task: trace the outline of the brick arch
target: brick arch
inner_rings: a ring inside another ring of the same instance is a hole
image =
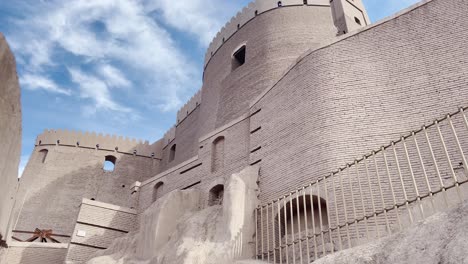
[[[48,155],[48,149],[42,149],[38,151],[39,155],[38,156],[38,161],[42,162],[40,163],[45,163],[46,160]]]
[[[153,188],[152,201],[154,202],[161,197],[163,192],[164,182],[160,181],[156,183]]]
[[[211,172],[215,172],[218,171],[224,167],[225,144],[225,137],[223,136],[219,136],[213,141],[212,145],[211,166]]]
[[[216,185],[210,189],[209,193],[208,202],[208,206],[221,205],[223,204],[224,196],[224,184],[218,184]]]
[[[314,195],[302,195],[287,202],[285,206],[284,203],[279,214],[276,215],[276,222],[280,221],[280,229],[278,233],[281,234],[282,239],[286,235],[291,235],[292,231],[296,234],[299,230],[299,222],[300,224],[301,233],[305,231],[306,223],[307,218],[307,230],[313,230],[314,226],[316,230],[323,230],[328,227],[327,203],[325,199],[321,198],[320,199]],[[290,213],[292,208],[292,214]],[[322,221],[320,223],[320,217]]]

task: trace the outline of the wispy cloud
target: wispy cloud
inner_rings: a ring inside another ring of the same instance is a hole
[[[199,0],[185,1],[163,0],[145,0],[143,2],[146,9],[151,12],[157,12],[157,14],[161,14],[164,22],[180,31],[189,33],[197,37],[199,41],[202,45],[207,45],[221,28],[229,19],[232,14],[230,11],[240,9],[240,4],[227,1],[220,2],[219,0]]]
[[[131,83],[120,70],[110,65],[103,65],[99,66],[98,71],[102,78],[104,78],[107,85],[111,87],[128,87],[132,84]]]
[[[93,98],[96,107],[116,111],[129,110],[127,106],[104,93],[104,87],[124,87],[128,89],[138,89],[138,94],[144,95],[138,98],[143,107],[156,108],[163,111],[174,111],[201,85],[199,71],[171,35],[152,15],[153,10],[139,1],[123,0],[78,1],[63,1],[33,2],[36,8],[28,20],[15,21],[18,29],[12,37],[12,44],[22,61],[32,66],[27,69],[29,75],[39,77],[51,68],[58,67],[71,67],[72,82],[80,89],[82,97]],[[27,78],[29,87],[40,87],[45,90],[65,93],[49,82],[36,78]],[[210,22],[200,22],[199,28],[203,38],[208,39],[208,35],[218,29],[214,18],[210,18]],[[87,70],[87,79],[73,67],[78,64]],[[196,10],[195,14],[201,11],[199,5],[192,5]],[[186,7],[182,12],[190,14],[190,10]],[[100,86],[91,89],[90,84]],[[122,72],[133,78],[127,78]],[[105,96],[100,99],[95,96]]]
[[[20,84],[27,89],[34,90],[39,90],[41,89],[49,92],[61,94],[65,95],[69,95],[71,94],[70,90],[64,89],[60,87],[54,81],[47,77],[43,75],[39,75],[26,73],[20,77]]]
[[[86,74],[80,70],[73,68],[69,68],[68,70],[71,76],[73,82],[79,86],[80,94],[81,98],[89,98],[94,100],[96,108],[99,109],[109,110],[121,112],[131,112],[131,109],[120,105],[114,102],[110,94],[110,87],[106,83],[106,82],[92,75]]]

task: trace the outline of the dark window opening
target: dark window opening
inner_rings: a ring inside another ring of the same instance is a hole
[[[48,153],[48,150],[47,149],[43,149],[39,151],[39,160],[42,162],[40,163],[45,163]]]
[[[237,29],[240,29],[240,24],[238,24],[237,27]]]
[[[212,148],[212,161],[211,172],[215,172],[223,168],[224,166],[224,157],[225,139],[222,135],[213,141]]]
[[[217,205],[221,205],[223,204],[224,190],[224,185],[220,184],[212,188],[209,192],[209,196],[208,205],[211,206]]]
[[[277,3],[278,7],[282,7],[282,2],[281,1],[277,1],[279,2]]]
[[[152,199],[154,203],[159,197],[160,199],[163,189],[164,184],[163,182],[159,182],[155,184],[153,191],[153,195]]]
[[[176,151],[176,144],[175,144],[171,147],[169,155],[169,162],[171,162],[175,159]]]
[[[108,171],[110,172],[114,171],[115,167],[115,166],[117,159],[115,156],[109,155],[105,157],[104,168],[103,166],[104,171]]]
[[[256,11],[254,13],[256,17],[258,14],[258,10],[254,10]]]
[[[361,25],[361,21],[356,17],[354,17],[355,21],[358,25]]]
[[[232,62],[232,70],[234,70],[241,66],[245,63],[246,57],[246,46],[244,45],[236,51],[233,55]]]
[[[307,5],[309,3],[307,2],[309,1],[305,0],[303,2],[304,5]]]

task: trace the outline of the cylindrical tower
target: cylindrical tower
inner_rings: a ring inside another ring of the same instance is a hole
[[[246,112],[250,102],[275,83],[284,74],[288,67],[306,50],[315,48],[323,42],[336,36],[337,30],[334,25],[330,3],[326,0],[289,0],[285,1],[269,0],[259,0],[251,3],[221,29],[210,45],[205,58],[204,83],[202,95],[201,117],[206,122],[203,128],[205,133],[223,125]]]

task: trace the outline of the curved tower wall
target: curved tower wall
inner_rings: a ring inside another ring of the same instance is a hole
[[[32,231],[36,228],[45,229],[52,229],[56,234],[71,235],[80,207],[83,198],[92,199],[102,202],[135,209],[137,205],[137,195],[133,193],[132,186],[136,181],[144,181],[159,170],[159,159],[151,154],[160,150],[159,141],[152,145],[134,140],[108,135],[98,135],[94,133],[85,133],[69,131],[57,131],[49,130],[38,136],[36,145],[21,179],[15,212],[15,216],[18,216],[14,229],[28,231]],[[106,156],[112,156],[116,158],[114,171],[105,171],[103,167]],[[21,234],[14,233],[15,237],[24,238]],[[60,242],[69,242],[64,237]],[[48,151],[44,157],[44,150]]]
[[[0,155],[0,242],[5,239],[7,231],[10,213],[14,202],[14,198],[18,179],[18,168],[21,150],[21,119],[20,90],[16,70],[16,65],[14,57],[10,50],[6,41],[2,34],[0,34],[0,146],[2,146],[2,151]]]
[[[279,79],[290,64],[302,53],[308,49],[315,47],[327,39],[331,39],[337,34],[333,22],[330,6],[322,1],[316,1],[318,5],[295,5],[287,6],[284,2],[282,7],[278,7],[261,13],[244,25],[234,34],[228,38],[224,37],[226,41],[215,52],[206,65],[204,73],[204,85],[202,91],[203,103],[201,107],[201,115],[205,123],[203,130],[203,135],[229,122],[246,112],[250,101],[264,90],[272,85]],[[246,47],[245,64],[234,69],[232,65],[234,52],[243,45]],[[241,14],[254,16],[255,8],[250,7]],[[226,31],[236,25],[237,18],[226,25]],[[213,45],[224,35],[228,36],[227,32],[221,31],[215,39]],[[263,1],[272,5],[276,5],[277,1]]]
[[[176,127],[170,130],[164,140],[163,159],[161,166],[162,170],[175,166],[197,154],[199,145],[198,139],[203,136],[248,112],[249,103],[265,89],[272,86],[284,73],[287,68],[302,53],[308,49],[319,46],[322,42],[333,39],[336,35],[337,30],[334,25],[330,4],[323,0],[309,0],[305,6],[303,0],[282,1],[282,6],[278,8],[278,1],[253,1],[222,28],[208,48],[205,63],[203,86],[200,92],[193,97],[179,112]],[[242,44],[246,46],[245,64],[233,70],[233,54]],[[178,150],[174,161],[168,162],[170,149],[175,143]]]
[[[462,0],[452,1],[435,0],[423,3],[400,15],[312,51],[302,57],[280,81],[260,99],[253,104],[251,112],[260,111],[250,119],[251,130],[261,127],[259,131],[250,136],[251,148],[262,147],[250,157],[260,160],[262,174],[260,185],[262,202],[268,202],[331,172],[380,147],[422,126],[468,105],[467,97],[468,85],[468,54],[465,47],[468,40],[468,35],[458,29],[468,24],[468,5]],[[463,123],[456,122],[460,140],[465,147],[468,140],[468,133]],[[438,142],[435,136],[433,148],[442,148]],[[456,146],[449,146],[452,151],[457,151]],[[459,164],[460,160],[453,159],[453,164]],[[445,131],[450,135],[450,130],[444,126]],[[442,156],[439,162],[446,162]],[[429,156],[424,158],[431,161]]]

